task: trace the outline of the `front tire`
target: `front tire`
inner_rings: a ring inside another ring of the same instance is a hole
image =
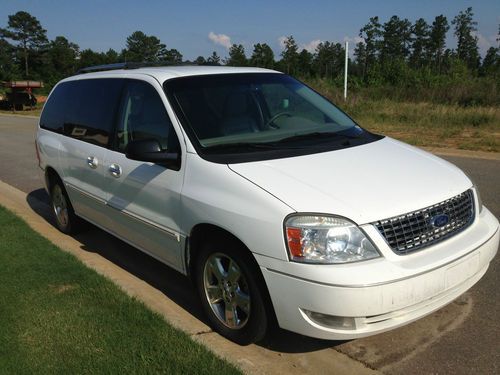
[[[246,345],[258,341],[264,337],[268,326],[268,319],[260,283],[258,277],[260,271],[256,268],[255,261],[244,247],[235,241],[227,240],[221,240],[216,243],[208,243],[204,245],[196,263],[196,284],[203,308],[214,330],[230,340],[242,345]]]

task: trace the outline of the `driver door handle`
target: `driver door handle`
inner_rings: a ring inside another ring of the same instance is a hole
[[[108,170],[113,177],[118,178],[120,177],[122,173],[122,170],[121,166],[115,163],[114,163],[110,165]]]

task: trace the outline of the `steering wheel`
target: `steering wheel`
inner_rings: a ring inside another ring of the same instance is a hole
[[[277,125],[272,123],[282,116],[290,117],[293,116],[288,112],[282,111],[284,112],[279,112],[270,118],[266,123],[266,127],[271,127],[277,129],[281,128]]]

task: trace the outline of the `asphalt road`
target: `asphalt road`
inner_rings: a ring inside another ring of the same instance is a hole
[[[495,374],[500,372],[500,263],[498,255],[481,281],[459,299],[433,314],[407,326],[379,335],[347,342],[336,342],[316,340],[279,330],[261,344],[272,350],[290,353],[308,352],[329,348],[342,352],[372,368],[388,373],[401,374],[443,373],[466,374]],[[104,257],[157,288],[199,319],[204,320],[194,291],[187,280],[181,275],[146,255],[99,229],[92,227],[77,238],[87,249],[96,249]],[[34,137],[37,119],[0,115],[0,180],[28,193],[28,200],[34,198],[47,202],[47,197],[38,174],[34,143]],[[484,203],[496,216],[500,218],[500,161],[458,157],[443,157],[467,172],[478,184]],[[48,209],[40,212],[48,221],[52,221]]]

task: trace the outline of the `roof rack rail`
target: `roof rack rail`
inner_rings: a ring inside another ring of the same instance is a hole
[[[129,64],[131,63],[127,63],[125,62],[123,63],[119,63],[107,64],[92,66],[87,67],[79,69],[76,73],[77,74],[82,74],[86,73],[104,71],[111,70],[126,69],[130,69]]]
[[[151,67],[174,66],[199,65],[198,64],[186,62],[187,63],[173,63],[165,62],[159,63],[137,62],[119,62],[121,63],[116,63],[99,65],[82,68],[77,71],[75,75],[81,74],[104,71],[124,69],[137,69],[143,67]]]

